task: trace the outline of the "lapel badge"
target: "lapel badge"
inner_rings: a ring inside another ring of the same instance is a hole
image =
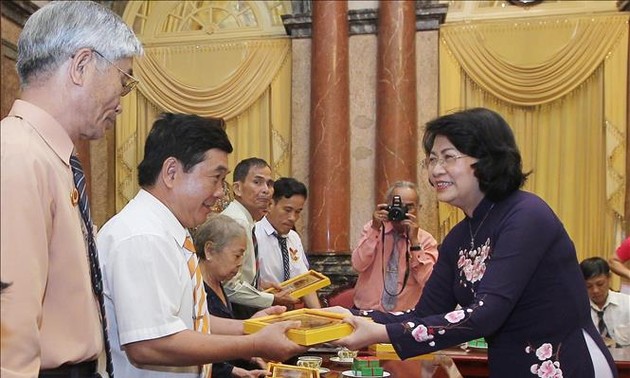
[[[79,201],[79,195],[78,191],[76,187],[74,187],[70,195],[72,204],[73,206],[77,206],[77,205]]]
[[[292,261],[296,262],[298,261],[300,257],[298,252],[297,249],[291,248],[289,248],[289,250]]]

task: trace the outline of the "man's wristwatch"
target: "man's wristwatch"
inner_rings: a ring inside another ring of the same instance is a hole
[[[420,251],[422,250],[422,246],[420,245],[413,245],[410,247],[410,251]]]

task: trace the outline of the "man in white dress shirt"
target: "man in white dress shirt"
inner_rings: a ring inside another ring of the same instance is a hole
[[[626,294],[617,292],[610,290],[610,269],[608,263],[603,259],[599,257],[594,257],[583,260],[580,265],[585,279],[590,301],[592,319],[608,346],[624,347],[630,345],[630,297]]]
[[[288,291],[283,291],[276,294],[266,293],[259,289],[259,275],[256,249],[254,245],[253,232],[256,221],[262,218],[269,208],[273,189],[273,182],[271,169],[268,163],[262,159],[253,157],[240,161],[234,169],[232,187],[235,198],[222,213],[234,219],[247,230],[247,248],[243,257],[243,263],[237,275],[225,284],[224,288],[233,307],[235,316],[240,319],[246,319],[259,309],[275,305],[291,306],[297,302],[289,296]]]
[[[260,278],[263,285],[270,283],[278,283],[302,274],[309,270],[309,264],[299,235],[294,229],[295,224],[299,218],[307,198],[307,190],[304,184],[292,178],[281,178],[275,182],[271,205],[266,216],[256,223],[256,238],[258,242]],[[316,293],[312,292],[303,298],[307,308],[320,308],[321,306]]]
[[[286,339],[285,332],[288,327],[299,325],[286,322],[274,331],[268,327],[252,335],[243,335],[243,321],[213,317],[208,318],[203,290],[195,289],[199,283],[195,267],[197,262],[188,229],[196,227],[206,220],[215,202],[223,196],[223,182],[228,172],[227,156],[232,150],[221,120],[203,118],[192,115],[164,114],[155,123],[146,141],[144,157],[138,168],[140,191],[121,211],[104,225],[98,235],[97,241],[104,286],[104,291],[114,366],[117,376],[127,378],[205,378],[203,366],[213,362],[258,356],[281,361],[306,349]],[[268,309],[266,313],[278,313],[285,310],[279,306]]]

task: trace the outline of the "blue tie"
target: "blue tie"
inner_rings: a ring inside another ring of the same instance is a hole
[[[598,331],[602,337],[605,337],[610,338],[609,332],[607,328],[607,326],[604,320],[605,307],[604,309],[600,311],[596,311],[598,316]]]
[[[274,235],[278,240],[281,250],[283,265],[284,281],[288,280],[290,278],[290,274],[289,255],[288,251],[286,238],[280,235],[276,232],[274,232]]]
[[[98,259],[97,250],[94,238],[92,222],[86,188],[86,179],[80,161],[76,155],[71,155],[70,160],[70,165],[72,169],[74,182],[79,194],[79,210],[86,229],[87,237],[89,263],[92,287],[94,292],[98,299],[102,321],[101,323],[104,337],[104,346],[106,354],[106,370],[110,378],[114,378],[110,344],[108,336],[103,293],[101,272]]]

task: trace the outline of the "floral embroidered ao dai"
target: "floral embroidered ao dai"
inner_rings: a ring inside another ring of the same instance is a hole
[[[517,191],[505,199],[494,204],[487,199],[483,200],[475,210],[472,218],[467,218],[454,227],[442,244],[438,260],[415,309],[399,315],[374,312],[370,314],[374,320],[386,324],[387,331],[396,351],[401,359],[433,352],[484,336],[488,343],[489,368],[491,377],[595,377],[594,369],[582,330],[591,336],[615,373],[613,359],[601,340],[590,318],[588,297],[573,244],[560,221],[544,201],[531,193]],[[471,248],[471,237],[474,233],[475,245]]]

